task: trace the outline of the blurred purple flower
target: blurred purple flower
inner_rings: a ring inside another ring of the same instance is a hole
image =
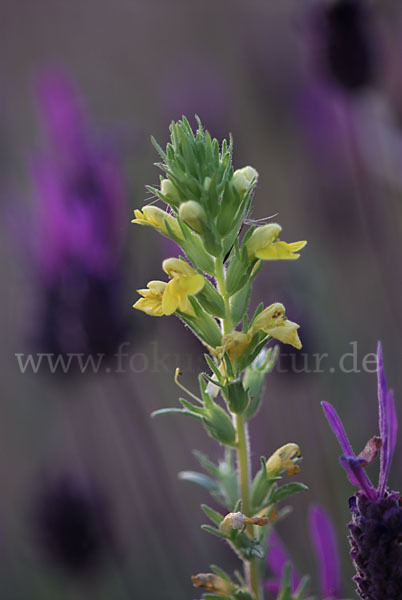
[[[101,562],[112,549],[114,545],[110,524],[110,516],[108,506],[103,495],[97,490],[84,486],[72,477],[66,475],[57,480],[48,483],[37,498],[33,513],[36,537],[47,559],[55,565],[63,568],[72,574],[83,575],[93,571],[100,566]]]
[[[359,490],[349,501],[353,521],[349,524],[351,549],[351,555],[357,573],[354,578],[360,597],[369,600],[381,600],[402,597],[402,512],[399,493],[388,491],[387,482],[396,442],[397,428],[397,421],[393,393],[387,389],[383,364],[381,343],[379,341],[377,352],[377,364],[380,437],[371,438],[362,452],[356,456],[348,440],[341,421],[334,408],[327,402],[322,403],[326,417],[343,451],[340,461],[347,473],[349,479]],[[380,472],[378,485],[376,489],[363,468],[373,461],[377,455],[380,450]]]
[[[337,0],[325,7],[324,12],[320,12],[317,22],[320,42],[317,49],[318,59],[321,63],[322,70],[328,79],[339,86],[342,90],[351,93],[358,93],[375,84],[377,76],[377,51],[375,42],[370,10],[367,4],[358,0]]]
[[[310,531],[318,565],[319,565],[320,585],[321,598],[327,600],[341,598],[341,592],[340,562],[335,530],[332,521],[324,510],[318,505],[314,505],[310,508],[309,517]]]
[[[309,517],[310,532],[319,570],[320,584],[320,600],[334,600],[341,597],[340,562],[334,527],[329,517],[319,505],[313,505],[310,510]],[[291,564],[291,592],[295,593],[301,582],[301,578],[295,568],[285,547],[277,534],[273,531],[269,538],[269,549],[267,557],[267,564],[275,577],[265,582],[265,589],[276,597],[280,591],[283,572],[287,564]]]
[[[35,194],[33,258],[36,278],[44,290],[42,312],[36,337],[41,348],[55,353],[78,352],[101,352],[107,354],[113,351],[121,338],[126,322],[120,309],[122,244],[124,240],[126,203],[124,184],[119,156],[111,143],[97,140],[90,129],[81,98],[67,73],[61,71],[41,73],[37,81],[37,99],[39,115],[47,146],[45,153],[34,161],[31,168]]]
[[[274,577],[266,581],[264,586],[266,590],[276,596],[280,591],[283,572],[287,564],[291,563],[291,560],[287,551],[283,543],[274,530],[269,537],[269,548],[267,556],[267,564]],[[300,577],[292,564],[291,575],[291,581],[292,593],[296,590],[300,582]]]

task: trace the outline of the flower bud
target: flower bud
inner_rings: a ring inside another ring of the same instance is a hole
[[[224,394],[227,401],[228,407],[231,412],[235,414],[242,414],[248,405],[249,401],[249,397],[247,392],[244,388],[242,383],[239,379],[228,383],[225,387]]]
[[[200,573],[192,576],[192,581],[195,587],[199,587],[204,588],[208,591],[217,594],[230,595],[234,592],[235,588],[234,584],[227,580],[213,573]]]
[[[180,201],[180,197],[176,188],[174,184],[168,179],[164,179],[161,181],[160,188],[161,194],[174,204]]]
[[[276,450],[266,463],[266,473],[268,479],[279,475],[282,470],[286,470],[288,475],[292,476],[300,472],[300,467],[295,463],[301,456],[301,452],[299,446],[294,443],[289,443]]]
[[[206,221],[206,217],[205,212],[202,206],[197,202],[193,200],[188,200],[190,201],[185,202],[180,205],[179,214],[180,219],[190,227],[197,232],[201,233],[203,229],[203,225]]]
[[[268,224],[255,229],[247,242],[247,248],[249,257],[257,256],[256,255],[257,252],[272,244],[277,238],[282,228],[279,224],[273,223]]]
[[[241,169],[236,170],[233,175],[232,183],[237,191],[241,196],[249,189],[250,185],[258,179],[258,172],[254,168],[250,166],[246,166]]]

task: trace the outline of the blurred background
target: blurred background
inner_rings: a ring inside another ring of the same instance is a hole
[[[191,449],[197,448],[219,461],[220,450],[195,423],[172,417],[150,420],[153,409],[175,405],[179,393],[172,380],[175,367],[181,366],[184,382],[194,390],[204,351],[175,318],[152,319],[131,309],[138,288],[161,275],[160,261],[178,250],[151,230],[131,225],[132,211],[146,203],[145,184],[158,184],[157,156],[149,140],[152,134],[164,146],[171,119],[198,114],[212,134],[220,138],[234,134],[234,166],[254,165],[260,175],[252,218],[277,214],[287,241],[308,239],[301,261],[266,264],[254,289],[254,303],[282,301],[290,318],[301,324],[303,355],[281,348],[280,368],[269,377],[263,408],[251,424],[254,467],[283,443],[296,440],[303,450],[302,479],[311,490],[293,498],[293,513],[277,527],[301,573],[312,573],[312,592],[318,592],[318,581],[306,516],[310,503],[320,503],[335,521],[341,555],[345,597],[353,597],[347,538],[348,498],[353,491],[338,463],[339,450],[320,409],[322,399],[335,403],[357,452],[377,430],[376,380],[372,355],[380,338],[383,342],[387,376],[398,397],[402,399],[402,375],[399,352],[402,323],[401,249],[402,211],[402,11],[400,2],[262,0],[251,2],[105,0],[13,2],[5,0],[0,23],[0,125],[1,263],[2,401],[0,405],[0,567],[1,595],[5,600],[173,598],[179,600],[197,596],[189,577],[215,563],[231,571],[239,566],[223,544],[198,530],[203,518],[198,504],[209,500],[204,491],[176,478],[179,471],[198,467]],[[48,363],[47,355],[67,357],[73,353],[104,357],[99,368]],[[395,460],[390,485],[400,487],[402,465]],[[314,355],[327,353],[317,369]]]

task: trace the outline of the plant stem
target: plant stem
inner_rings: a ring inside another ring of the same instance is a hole
[[[224,301],[225,309],[226,314],[224,319],[222,319],[222,325],[223,333],[226,334],[230,333],[233,329],[233,322],[231,317],[230,310],[229,296],[226,289],[225,275],[225,271],[223,263],[221,259],[217,257],[215,264],[215,276],[219,291],[221,294]]]
[[[247,425],[244,420],[242,415],[236,415],[235,422],[237,433],[237,455],[239,478],[239,485],[242,503],[242,510],[246,516],[250,516],[250,489],[249,448],[247,432]],[[245,564],[246,574],[250,588],[254,596],[255,600],[260,600],[260,589],[259,578],[258,561],[255,559]],[[249,525],[249,530],[252,535],[253,527]]]
[[[239,486],[242,503],[242,510],[245,515],[250,517],[250,481],[249,452],[249,448],[247,430],[247,425],[242,415],[238,414],[234,416],[234,422],[237,434],[237,443],[236,447],[238,470]],[[222,319],[222,329],[224,334],[232,333],[233,327],[233,322],[230,312],[229,296],[226,289],[225,272],[224,266],[221,259],[217,257],[215,265],[215,276],[219,291],[224,301],[226,314],[224,319]],[[244,561],[245,572],[249,588],[256,600],[261,600],[260,590],[258,561],[256,559],[249,561]],[[253,526],[248,526],[248,532],[253,536]]]

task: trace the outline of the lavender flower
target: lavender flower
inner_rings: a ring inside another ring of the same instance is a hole
[[[376,59],[371,28],[370,15],[367,7],[359,0],[337,0],[326,9],[323,37],[323,53],[325,58],[328,75],[344,90],[351,93],[356,93],[372,85],[376,78]]]
[[[47,558],[52,563],[75,575],[83,575],[96,569],[114,544],[112,540],[108,508],[103,495],[96,491],[86,488],[75,479],[66,475],[59,479],[49,483],[38,496],[33,515],[36,528],[37,537]]]
[[[33,163],[32,172],[35,194],[34,250],[33,257],[35,275],[44,292],[36,336],[40,348],[58,354],[73,352],[101,353],[110,354],[121,340],[126,324],[118,304],[121,291],[121,254],[125,216],[125,192],[119,158],[111,145],[97,139],[90,129],[81,98],[67,74],[61,71],[41,73],[37,83],[38,110],[46,143],[46,151]]]
[[[380,437],[371,438],[362,452],[357,457],[350,444],[338,415],[333,407],[327,402],[322,403],[326,417],[341,446],[343,453],[340,460],[352,484],[360,489],[349,501],[353,521],[349,525],[350,534],[351,554],[356,571],[354,579],[357,585],[357,590],[361,598],[369,600],[395,600],[402,597],[402,512],[399,493],[388,490],[387,483],[397,435],[397,421],[393,393],[387,389],[383,365],[381,344],[379,342],[377,352],[377,364]],[[376,489],[363,468],[374,460],[380,451],[380,476]]]
[[[309,517],[310,531],[317,562],[319,566],[320,586],[321,598],[327,600],[341,598],[341,592],[340,560],[334,526],[331,520],[325,511],[318,505],[314,505],[310,508]]]
[[[340,562],[334,527],[331,520],[323,508],[318,505],[314,505],[310,508],[309,517],[309,528],[318,566],[320,582],[320,599],[325,600],[333,600],[341,598]],[[275,577],[265,582],[265,589],[276,596],[280,590],[284,570],[287,564],[291,563],[291,590],[294,594],[299,587],[302,580],[294,566],[285,547],[277,534],[272,532],[269,539],[269,551],[267,557],[267,564]]]

